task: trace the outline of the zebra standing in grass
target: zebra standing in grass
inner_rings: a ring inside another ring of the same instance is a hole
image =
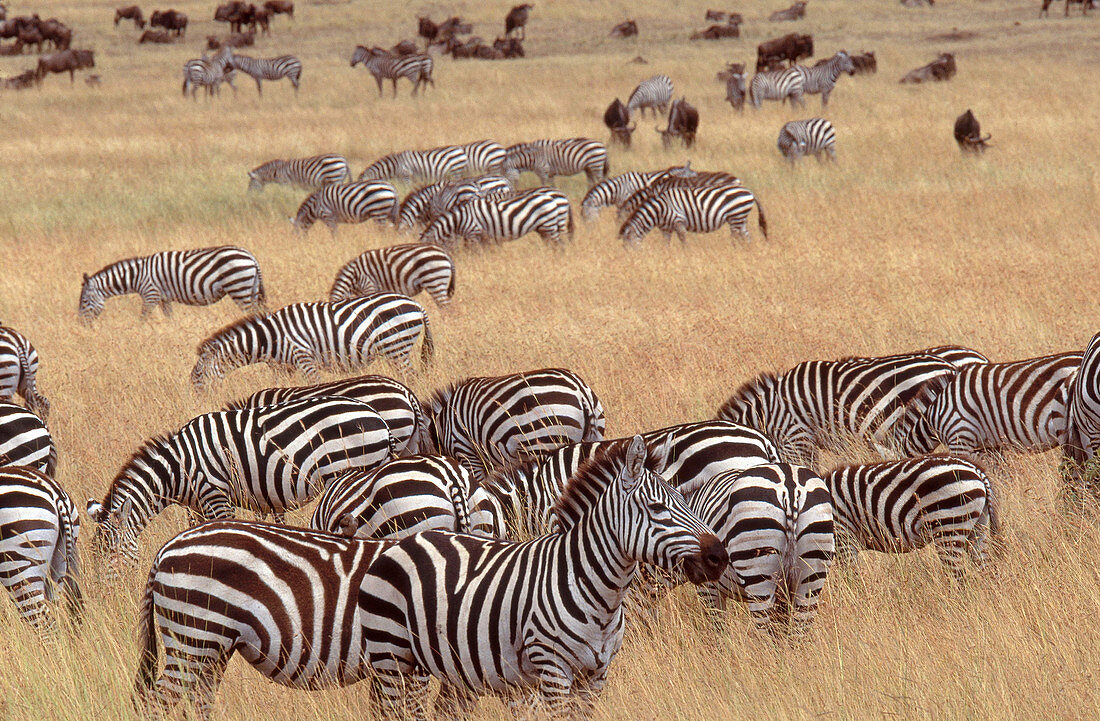
[[[666,112],[671,101],[674,91],[672,80],[667,75],[659,74],[640,82],[628,99],[627,107],[629,115],[633,116],[636,110],[640,110],[643,118],[645,109],[651,109],[656,118],[659,111],[662,116]]]
[[[270,161],[259,166],[249,172],[249,190],[262,191],[266,183],[277,183],[309,188],[318,188],[337,183],[346,183],[351,181],[351,174],[346,158],[335,154],[326,154],[309,157],[285,160],[279,159]]]
[[[432,446],[427,417],[414,393],[402,383],[382,375],[367,375],[308,386],[267,388],[256,392],[244,399],[227,404],[225,411],[270,406],[294,400],[331,396],[351,398],[366,404],[383,418],[394,440],[397,456],[410,456]]]
[[[344,371],[360,368],[381,355],[406,370],[411,370],[410,354],[418,338],[423,335],[421,360],[427,366],[433,353],[433,343],[426,313],[420,305],[408,297],[395,294],[378,294],[370,297],[337,302],[319,302],[291,304],[266,316],[242,319],[214,333],[201,343],[198,349],[198,359],[191,373],[191,381],[196,391],[202,391],[212,378],[220,378],[233,369],[258,363],[299,371],[312,380],[317,380],[321,368]]]
[[[161,252],[148,256],[126,259],[108,265],[91,276],[84,274],[78,312],[80,319],[89,323],[103,312],[105,298],[137,293],[142,299],[141,318],[146,318],[158,304],[165,316],[170,317],[172,301],[194,306],[211,305],[228,296],[246,313],[263,313],[266,296],[258,260],[248,251],[235,245],[209,248]]]
[[[233,82],[235,71],[230,61],[233,52],[230,47],[225,46],[209,58],[205,57],[186,61],[183,72],[182,94],[186,97],[189,88],[193,99],[197,101],[197,91],[199,87],[204,87],[207,98],[220,93],[220,83],[225,82],[232,88],[235,95],[237,90]]]
[[[820,118],[813,118],[805,120],[793,121],[784,124],[778,137],[777,145],[783,156],[792,162],[803,156],[811,154],[821,160],[820,153],[825,152],[830,160],[836,160],[835,145],[835,131],[832,124],[828,120]]]
[[[1090,492],[1097,493],[1098,478],[1086,477],[1083,466],[1094,457],[1100,445],[1100,332],[1090,340],[1085,350],[1079,370],[1070,384],[1066,428],[1062,444],[1063,454],[1070,480],[1077,484],[1088,483]]]
[[[248,56],[229,53],[229,64],[235,69],[252,77],[257,85],[258,93],[262,98],[262,80],[272,81],[284,78],[289,79],[294,88],[295,94],[298,93],[302,68],[301,62],[296,56],[286,55],[273,58],[253,58]]]
[[[789,68],[782,70],[759,72],[754,75],[749,85],[749,99],[754,108],[759,108],[764,100],[772,100],[784,102],[789,98],[793,105],[804,106],[804,101],[802,97],[804,92],[803,77],[797,68]]]
[[[682,242],[686,242],[686,232],[701,233],[715,232],[723,225],[728,225],[732,237],[738,235],[747,240],[751,239],[747,225],[747,218],[754,204],[757,208],[759,226],[765,240],[768,236],[766,219],[758,200],[750,190],[739,186],[717,186],[713,187],[675,187],[661,191],[639,206],[620,228],[619,237],[628,245],[636,245],[655,227],[660,228],[668,241],[674,231]]]
[[[619,206],[617,214],[620,222],[625,221],[642,205],[672,188],[735,187],[743,187],[741,180],[732,174],[720,171],[695,171],[691,169],[690,162],[684,166],[673,167],[659,173],[648,186],[639,189],[625,199]]]
[[[846,51],[840,50],[830,58],[812,67],[797,65],[792,68],[801,74],[804,94],[821,94],[822,102],[822,107],[827,106],[829,97],[841,73],[855,75],[855,67],[852,59]]]
[[[183,505],[203,519],[231,518],[238,507],[281,519],[282,515],[312,500],[340,472],[349,468],[373,468],[393,458],[394,442],[384,420],[367,405],[349,398],[323,397],[288,402],[273,406],[207,413],[194,418],[172,435],[154,437],[137,450],[115,478],[102,502],[91,499],[86,510],[97,524],[93,543],[97,551],[107,554],[113,572],[126,559],[137,561],[139,535],[159,512],[173,504]]]
[[[359,176],[358,181],[394,179],[409,183],[416,181],[438,182],[456,179],[464,174],[467,166],[466,152],[459,146],[445,146],[426,150],[407,150],[384,156],[367,167]]]
[[[384,49],[377,47],[367,48],[363,46],[357,46],[351,59],[351,68],[361,62],[376,80],[380,97],[383,93],[382,86],[384,80],[389,79],[393,84],[393,96],[397,95],[397,80],[403,77],[408,79],[413,85],[412,95],[415,96],[422,84],[426,87],[429,82],[434,88],[433,69],[433,60],[429,54],[414,54],[403,56],[396,56]]]
[[[25,336],[11,328],[0,325],[0,401],[9,400],[19,393],[24,399],[28,408],[44,421],[48,418],[50,407],[48,399],[38,392],[36,383],[39,360],[37,351]]]
[[[481,175],[501,175],[503,171],[503,165],[506,154],[505,148],[499,143],[489,140],[480,140],[458,146],[465,151],[467,159],[465,175],[471,177]]]
[[[743,385],[720,408],[716,416],[760,430],[776,443],[785,462],[813,467],[818,448],[839,446],[849,439],[864,439],[881,452],[926,452],[931,449],[913,439],[914,429],[921,424],[924,413],[942,390],[960,371],[950,363],[937,356],[916,352],[876,358],[850,358],[833,361],[806,361],[780,374],[766,373]]]
[[[606,422],[602,404],[594,392],[578,375],[566,369],[551,368],[496,377],[473,377],[452,384],[435,392],[430,401],[431,432],[435,448],[442,454],[455,457],[468,465],[479,483],[484,481],[493,467],[500,467],[517,460],[524,454],[550,450],[568,443],[602,440]]]
[[[399,231],[409,229],[418,225],[427,226],[459,205],[477,197],[484,197],[494,194],[511,192],[513,188],[511,181],[502,176],[488,175],[455,183],[449,182],[440,182],[431,184],[411,192],[407,195],[396,212],[396,226]]]
[[[36,469],[51,477],[55,474],[57,458],[56,448],[50,433],[42,419],[31,411],[13,403],[0,401],[0,466],[8,467],[21,466]]]
[[[586,138],[571,138],[558,140],[544,139],[510,146],[506,150],[507,154],[503,164],[504,175],[514,182],[522,171],[528,171],[537,175],[541,184],[545,186],[553,184],[553,178],[559,175],[571,175],[584,172],[590,186],[606,178],[609,172],[608,150],[602,142]]]
[[[550,188],[535,188],[506,197],[494,196],[475,198],[437,219],[420,236],[419,243],[447,246],[451,241],[464,240],[479,242],[514,240],[535,231],[545,242],[559,245],[572,239],[574,228],[573,214],[568,197],[560,191]]]
[[[455,274],[454,262],[446,252],[437,246],[414,243],[366,251],[342,267],[337,274],[329,296],[333,302],[385,292],[400,294],[411,297],[426,291],[439,307],[444,308],[450,304],[454,292]]]
[[[909,552],[933,544],[943,562],[954,575],[961,576],[963,559],[968,552],[976,565],[986,562],[986,542],[999,531],[994,494],[989,478],[978,466],[962,458],[934,455],[873,464],[844,466],[823,475],[832,497],[836,530],[838,561],[852,564],[859,549],[891,553]]]
[[[665,171],[633,172],[633,171],[600,181],[589,189],[582,202],[582,215],[587,220],[595,219],[598,215],[601,208],[612,205],[619,206],[635,193],[641,189],[649,187],[656,178]]]
[[[397,204],[397,192],[392,184],[381,181],[363,181],[353,183],[328,185],[316,191],[306,198],[291,221],[297,230],[305,233],[317,221],[324,223],[335,238],[337,223],[360,223],[372,219],[382,224],[390,219]]]
[[[20,467],[0,467],[0,581],[9,592],[21,617],[48,639],[57,628],[48,603],[56,598],[56,588],[60,587],[67,603],[72,622],[79,622],[82,609],[82,597],[79,584],[80,568],[77,549],[80,522],[76,507],[69,496],[59,484],[32,468]]]

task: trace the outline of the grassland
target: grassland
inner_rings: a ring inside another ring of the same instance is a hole
[[[892,0],[812,0],[806,21],[773,26],[763,18],[785,2],[743,4],[743,39],[691,44],[706,2],[539,2],[528,27],[528,59],[503,63],[437,61],[436,88],[419,97],[378,98],[369,75],[347,65],[355,43],[389,45],[415,33],[415,13],[462,14],[489,41],[499,33],[508,2],[299,4],[294,22],[279,17],[254,54],[298,53],[305,66],[300,97],[285,83],[269,85],[261,102],[247,79],[213,103],[180,98],[180,69],[207,34],[226,30],[212,21],[214,1],[175,3],[193,19],[184,45],[136,46],[136,30],[112,28],[113,4],[99,0],[17,0],[9,10],[58,17],[76,28],[75,46],[96,48],[99,89],[51,76],[40,90],[0,95],[0,320],[29,336],[41,353],[40,389],[53,401],[51,424],[61,451],[59,478],[78,502],[101,493],[141,440],[278,379],[265,369],[240,370],[207,396],[194,397],[186,383],[199,340],[237,315],[232,305],[177,309],[173,318],[139,322],[137,299],[114,300],[90,330],[75,322],[81,276],[123,256],[234,242],[260,257],[273,305],[323,297],[338,266],[359,252],[405,239],[390,230],[361,226],[297,237],[287,222],[302,194],[282,187],[247,195],[245,171],[269,158],[341,151],[358,170],[383,152],[489,137],[506,143],[539,137],[607,136],[599,117],[609,101],[652,73],[666,72],[702,114],[699,142],[691,152],[661,150],[657,135],[640,121],[633,152],[612,151],[613,172],[678,164],[737,173],[765,202],[772,237],[742,245],[722,233],[667,245],[654,233],[636,253],[622,249],[611,217],[580,226],[573,246],[556,254],[533,238],[458,257],[458,292],[450,313],[432,312],[439,353],[431,371],[407,380],[421,393],[454,378],[562,364],[579,372],[603,397],[613,435],[709,417],[734,387],[755,373],[808,359],[891,352],[948,342],[970,345],[1000,360],[1082,348],[1097,328],[1095,255],[1100,244],[1100,89],[1096,17],[1037,20],[1038,0],[940,1],[934,9],[906,10]],[[831,576],[815,633],[802,648],[777,647],[751,631],[746,617],[735,614],[728,636],[717,637],[703,624],[687,591],[668,601],[655,628],[631,628],[595,717],[602,719],[774,718],[779,719],[1089,719],[1100,713],[1099,533],[1095,519],[1058,514],[1055,454],[1001,458],[992,465],[1006,528],[1003,551],[992,569],[961,586],[949,583],[931,555],[865,558],[858,569]],[[71,719],[130,719],[136,603],[153,550],[184,526],[182,514],[169,511],[143,535],[143,563],[114,588],[87,567],[88,616],[81,635],[44,652],[6,603],[0,603],[0,717]],[[786,166],[774,146],[782,122],[821,113],[815,97],[804,112],[773,106],[736,115],[713,76],[726,60],[752,61],[758,41],[796,29],[815,33],[819,57],[839,48],[877,50],[879,74],[842,80],[825,114],[838,129],[838,164]],[[366,686],[313,694],[278,688],[235,661],[217,699],[217,719],[370,718]],[[969,106],[996,146],[982,158],[962,158],[951,136],[952,120]],[[947,84],[900,86],[896,79],[943,50],[956,52],[960,74]],[[638,40],[610,40],[605,33],[626,16],[639,21]],[[15,75],[34,60],[0,57],[0,75]],[[505,718],[499,703],[486,701],[477,718]],[[560,183],[579,202],[583,180]],[[929,35],[971,33],[966,40],[928,40]]]

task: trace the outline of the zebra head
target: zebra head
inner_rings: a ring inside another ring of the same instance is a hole
[[[95,499],[89,499],[87,505],[88,514],[97,525],[92,540],[92,551],[95,556],[106,557],[108,563],[106,575],[111,581],[120,575],[122,565],[134,565],[138,560],[138,551],[137,534],[131,531],[130,520],[134,503],[128,497],[122,505],[109,508]]]
[[[364,63],[364,66],[371,52],[364,46],[356,46],[356,47],[351,58],[350,67],[354,67],[359,63]]]
[[[105,296],[98,277],[84,274],[78,309],[78,315],[82,322],[89,324],[100,315],[104,308]]]
[[[504,160],[502,162],[502,170],[504,177],[513,183],[518,179],[521,170],[526,170],[530,162],[527,150],[527,144],[517,144],[506,148]]]
[[[839,50],[833,57],[833,61],[836,65],[838,73],[844,72],[852,76],[855,74],[856,70],[853,59],[845,50]]]

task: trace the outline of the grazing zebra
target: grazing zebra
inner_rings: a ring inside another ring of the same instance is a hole
[[[346,183],[351,181],[351,174],[346,158],[335,154],[326,154],[309,157],[285,160],[279,159],[270,161],[259,166],[249,172],[249,190],[262,191],[266,183],[286,184],[308,188],[318,188],[337,183]]]
[[[432,77],[433,61],[429,54],[415,54],[403,56],[395,56],[388,51],[378,47],[367,48],[363,46],[357,46],[351,59],[351,68],[361,62],[376,80],[380,97],[383,93],[382,89],[383,81],[387,79],[392,80],[394,98],[397,94],[397,80],[402,77],[407,78],[413,85],[412,96],[416,95],[420,86],[430,84],[434,87],[434,81]]]
[[[82,609],[82,597],[79,584],[80,568],[77,549],[80,522],[76,507],[67,493],[57,482],[29,467],[0,467],[0,581],[9,592],[21,617],[45,637],[50,638],[56,629],[56,623],[47,602],[55,600],[58,585],[66,599],[71,620],[79,622]]]
[[[57,460],[57,452],[52,437],[43,420],[31,411],[13,403],[0,400],[0,466],[6,467],[23,466],[38,470],[51,477],[55,474]]]
[[[818,447],[839,447],[851,438],[864,439],[881,452],[920,452],[932,450],[914,441],[911,436],[939,392],[961,371],[940,357],[916,352],[876,358],[850,358],[833,361],[806,361],[780,374],[765,373],[743,385],[719,409],[717,417],[746,425],[762,432],[775,442],[784,461],[813,467]]]
[[[587,220],[595,219],[598,215],[601,208],[612,205],[620,206],[632,195],[641,189],[649,187],[657,177],[661,175],[663,171],[650,171],[648,172],[629,172],[603,180],[591,187],[586,194],[582,202],[582,215]]]
[[[413,456],[394,460],[372,471],[351,470],[341,473],[320,497],[309,524],[311,529],[367,538],[400,538],[430,530],[445,530],[495,537],[504,537],[503,520],[490,498],[471,477],[469,471],[456,459],[439,456]]]
[[[466,151],[467,161],[465,174],[470,177],[481,175],[501,175],[503,171],[503,165],[506,155],[506,149],[498,142],[487,140],[481,140],[458,146]]]
[[[165,251],[146,256],[127,259],[110,264],[91,276],[84,274],[78,312],[80,319],[89,323],[102,313],[106,298],[135,293],[142,299],[141,318],[146,318],[158,304],[164,315],[170,318],[172,301],[193,306],[211,305],[228,296],[246,313],[263,313],[266,296],[258,261],[249,251],[233,245],[207,248],[179,251]]]
[[[0,401],[10,400],[17,394],[23,397],[27,407],[45,421],[49,416],[50,404],[48,399],[38,392],[36,384],[39,360],[37,351],[25,336],[13,329],[0,325]]]
[[[758,223],[763,236],[767,239],[767,223],[762,207],[752,192],[741,186],[716,186],[712,187],[675,187],[661,191],[639,206],[621,226],[618,237],[627,245],[635,245],[655,227],[660,228],[668,241],[674,231],[683,243],[687,232],[704,233],[716,231],[723,225],[728,225],[732,237],[738,234],[747,241],[751,239],[746,220],[755,203],[758,213]]]
[[[835,131],[833,125],[828,120],[819,118],[787,122],[782,128],[778,138],[777,145],[783,156],[792,162],[803,156],[812,154],[820,161],[822,152],[826,153],[830,160],[836,160],[835,145]]]
[[[671,188],[685,187],[689,188],[712,187],[743,187],[741,180],[732,174],[719,171],[695,171],[691,169],[690,162],[684,166],[668,168],[653,179],[649,185],[640,189],[628,197],[620,205],[617,214],[620,222],[625,221],[642,205]]]
[[[963,559],[968,551],[976,564],[985,563],[987,535],[995,537],[999,529],[994,495],[989,478],[978,466],[964,459],[945,455],[931,455],[897,461],[839,467],[823,476],[831,494],[836,532],[838,562],[852,563],[860,549],[891,553],[909,552],[933,544],[943,562],[954,575],[961,576]]]
[[[554,176],[571,175],[584,172],[590,186],[607,177],[609,168],[607,148],[602,142],[586,138],[571,138],[559,140],[543,139],[511,146],[506,149],[507,154],[503,164],[504,175],[514,182],[522,170],[536,173],[542,186],[552,185]]]
[[[707,421],[678,425],[641,434],[649,450],[650,468],[678,490],[707,479],[722,471],[741,470],[758,465],[779,462],[778,448],[758,431],[726,421]],[[551,511],[563,492],[568,481],[588,459],[608,448],[629,443],[628,439],[622,439],[568,444],[546,453],[523,459],[491,474],[485,487],[496,495],[506,510],[506,521],[517,535],[545,532],[551,518]]]
[[[397,212],[396,226],[399,231],[412,228],[417,225],[426,226],[459,205],[477,197],[484,197],[494,194],[512,192],[512,182],[502,176],[488,175],[456,183],[448,182],[433,183],[409,193],[402,202]]]
[[[770,464],[739,471],[725,471],[684,491],[688,506],[723,540],[731,561],[718,581],[701,585],[699,591],[705,605],[717,619],[729,598],[745,602],[756,625],[772,632],[788,631],[795,636],[803,635],[816,616],[818,600],[835,552],[834,515],[830,493],[824,481],[809,469],[785,464]]]
[[[439,182],[460,177],[465,173],[466,163],[466,153],[460,146],[446,146],[427,150],[407,150],[384,156],[367,167],[359,176],[358,181],[371,180],[396,179],[408,183],[419,181]]]
[[[378,294],[370,297],[337,302],[319,302],[292,304],[263,317],[244,318],[214,333],[201,343],[198,349],[198,359],[191,373],[191,380],[196,391],[202,391],[211,378],[220,378],[233,369],[258,363],[299,371],[315,382],[322,368],[347,372],[362,367],[379,356],[387,358],[405,370],[411,370],[410,353],[419,336],[424,335],[420,359],[427,366],[433,352],[432,336],[424,308],[410,298],[395,294]]]
[[[300,232],[306,232],[316,222],[320,221],[327,226],[335,238],[337,223],[360,223],[372,219],[382,224],[390,219],[397,204],[397,192],[391,184],[381,181],[363,181],[351,183],[327,185],[311,194],[301,205],[291,222]]]
[[[1065,439],[1071,385],[1082,361],[1082,353],[1070,352],[1014,362],[969,365],[959,370],[924,414],[913,435],[931,451],[938,441],[944,443],[950,453],[973,458],[983,451],[994,451],[1006,448],[1039,451],[1055,447]]]
[[[361,602],[368,610],[364,635],[385,717],[393,716],[411,705],[414,718],[423,718],[429,677],[436,676],[445,685],[436,709],[446,716],[464,717],[478,695],[488,692],[535,701],[556,718],[586,718],[606,681],[608,669],[621,645],[624,628],[623,602],[640,562],[684,572],[692,583],[715,581],[726,568],[728,557],[720,541],[686,506],[682,497],[646,468],[647,454],[644,442],[637,437],[629,444],[594,458],[573,478],[555,509],[559,531],[521,544],[439,531],[413,535],[381,551],[368,570]]]
[[[137,561],[138,537],[156,515],[173,503],[187,507],[202,519],[233,518],[236,507],[248,509],[263,515],[275,514],[276,519],[313,499],[340,472],[349,468],[373,468],[391,459],[395,445],[384,420],[367,405],[349,398],[326,397],[292,401],[268,407],[206,413],[193,419],[172,435],[153,437],[134,453],[112,482],[102,502],[91,499],[86,509],[97,525],[92,547],[106,554],[113,573],[122,561]]]
[[[472,199],[434,221],[419,237],[419,243],[447,246],[449,242],[462,239],[480,243],[490,241],[499,242],[517,239],[531,232],[536,232],[544,242],[558,244],[572,240],[574,229],[573,213],[567,195],[553,188],[535,188],[506,197],[494,196]]]
[[[576,374],[566,369],[551,368],[496,377],[471,377],[435,391],[430,401],[431,434],[435,447],[440,453],[457,458],[468,466],[479,483],[484,482],[491,469],[518,460],[522,454],[551,450],[565,444],[602,439],[606,423],[602,404],[592,389]]]
[[[640,82],[628,99],[627,107],[630,115],[634,115],[635,110],[640,110],[643,118],[645,109],[650,109],[656,118],[659,112],[662,116],[666,112],[671,101],[674,91],[672,80],[667,75],[659,74]]]
[[[796,64],[793,69],[797,71],[802,77],[804,94],[821,94],[822,102],[822,107],[827,106],[829,97],[841,73],[855,75],[855,67],[852,59],[846,51],[840,50],[827,60],[818,65],[811,67]]]
[[[225,46],[209,58],[201,58],[188,60],[184,65],[183,74],[182,94],[186,97],[189,88],[193,99],[197,101],[197,91],[199,87],[204,88],[207,98],[219,94],[220,84],[226,81],[236,94],[236,88],[233,82],[235,71],[230,61],[232,53],[230,47]]]
[[[1090,340],[1084,352],[1079,371],[1070,384],[1066,428],[1062,448],[1070,480],[1077,484],[1088,483],[1090,492],[1097,493],[1097,478],[1085,478],[1083,466],[1094,457],[1100,445],[1100,332]]]
[[[782,70],[759,72],[755,74],[750,83],[749,90],[749,99],[754,108],[759,108],[764,100],[774,100],[784,102],[789,98],[793,105],[804,106],[803,94],[804,90],[802,74],[794,67]]]
[[[347,397],[364,403],[383,418],[394,440],[397,456],[413,455],[431,447],[432,443],[428,426],[429,422],[418,399],[410,389],[396,380],[380,375],[367,375],[308,386],[267,388],[256,392],[244,399],[227,404],[224,410],[236,410],[276,405],[287,401],[330,396]]]
[[[286,55],[273,58],[254,58],[229,52],[229,63],[233,68],[250,76],[256,81],[258,93],[262,98],[262,80],[268,80],[272,81],[284,78],[289,79],[294,88],[295,94],[298,93],[302,68],[301,62],[296,56]]]
[[[400,245],[366,251],[342,267],[337,274],[329,296],[333,302],[385,292],[401,294],[412,297],[423,291],[427,292],[439,307],[448,307],[454,294],[455,272],[454,262],[446,252],[437,246],[417,243]]]

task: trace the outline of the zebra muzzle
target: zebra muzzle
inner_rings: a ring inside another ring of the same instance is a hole
[[[709,534],[699,536],[700,549],[697,554],[686,557],[682,563],[682,569],[687,580],[696,585],[703,583],[716,581],[728,567],[729,557],[724,545],[716,536]]]

